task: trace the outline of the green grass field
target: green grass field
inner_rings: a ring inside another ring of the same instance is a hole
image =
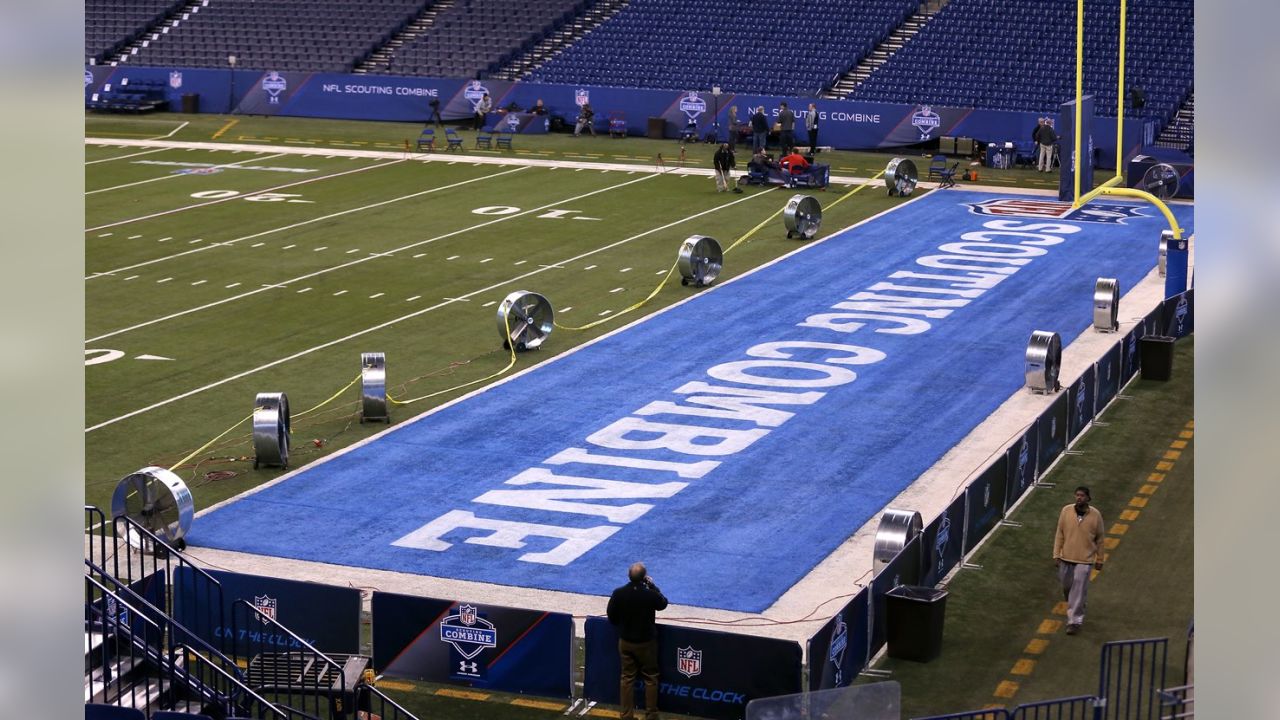
[[[359,423],[359,386],[338,393],[358,376],[360,352],[386,352],[390,394],[401,399],[440,394],[391,410],[398,423],[489,383],[511,361],[496,326],[495,307],[512,290],[536,291],[551,299],[561,325],[539,351],[518,354],[513,373],[698,292],[667,278],[682,240],[692,234],[712,235],[726,248],[781,209],[792,192],[748,188],[744,195],[716,194],[711,177],[653,173],[655,154],[679,158],[674,141],[551,136],[520,138],[508,164],[477,164],[471,159],[502,155],[471,151],[434,163],[400,152],[418,125],[166,114],[146,117],[88,116],[87,137],[136,140],[145,138],[258,145],[257,152],[85,145],[86,502],[106,508],[118,479],[147,465],[172,466],[193,490],[197,511],[278,476],[280,469],[254,469],[248,420],[257,392],[288,392],[295,418],[291,466],[298,467],[386,428]],[[1035,490],[1012,515],[1024,527],[999,529],[973,559],[986,569],[960,572],[951,582],[943,657],[929,664],[884,662],[904,689],[904,717],[1094,691],[1098,649],[1104,640],[1160,635],[1173,638],[1171,657],[1179,664],[1191,610],[1191,444],[1125,533],[1091,593],[1087,632],[1068,639],[1059,630],[1037,654],[1026,652],[1041,620],[1053,618],[1052,522],[1075,484],[1087,483],[1111,527],[1191,417],[1192,361],[1189,340],[1179,345],[1173,383],[1136,383],[1087,436],[1047,479],[1059,488]],[[390,693],[426,718],[550,718],[556,711],[441,696],[431,686]],[[731,278],[798,248],[776,217],[727,253],[722,278]],[[877,184],[844,200],[824,214],[823,235],[900,204]],[[839,152],[826,155],[835,173],[868,177],[883,168],[890,154]],[[983,183],[1050,187],[1032,171],[981,169]],[[633,164],[634,170],[529,167],[522,158]],[[1011,698],[994,695],[1019,659],[1036,661]],[[687,147],[689,167],[710,167],[710,146]],[[856,186],[835,186],[816,197],[827,207]],[[387,158],[358,158],[334,154],[353,149],[386,151]],[[210,174],[174,174],[210,164],[225,166]],[[310,154],[280,154],[280,147],[312,147]],[[653,299],[624,314],[661,286]],[[605,320],[589,330],[565,329]]]

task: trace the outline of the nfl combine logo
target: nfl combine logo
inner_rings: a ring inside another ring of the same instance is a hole
[[[287,81],[276,71],[270,71],[262,81],[261,86],[263,90],[269,95],[269,104],[279,104],[279,96],[287,89]]]
[[[179,71],[171,71],[169,75],[169,86],[175,89],[181,88],[183,83],[183,74]]]
[[[842,686],[842,672],[843,662],[848,643],[848,630],[847,625],[843,619],[843,614],[839,613],[835,619],[835,625],[828,650],[828,660],[834,666],[834,681],[836,686]]]
[[[479,617],[477,607],[463,604],[458,607],[457,613],[446,617],[440,623],[440,640],[452,646],[465,660],[472,660],[487,648],[495,648],[497,643],[497,632],[494,624],[483,618]]]
[[[589,91],[585,89],[577,89],[575,92],[574,101],[577,106],[581,107],[589,102]]]
[[[930,106],[926,105],[922,105],[916,113],[914,113],[911,119],[911,123],[920,133],[920,140],[923,141],[929,139],[933,131],[937,129],[941,123],[941,119],[939,115],[933,112]]]
[[[678,107],[686,116],[691,122],[696,121],[697,118],[706,111],[707,107],[706,101],[699,97],[697,91],[689,91],[679,102]]]
[[[677,661],[677,670],[683,675],[690,678],[701,674],[702,668],[702,651],[690,647],[684,648],[678,648],[676,657]]]
[[[255,596],[253,600],[253,606],[262,614],[257,619],[263,624],[269,624],[269,622],[277,620],[278,599],[264,595],[262,596]]]

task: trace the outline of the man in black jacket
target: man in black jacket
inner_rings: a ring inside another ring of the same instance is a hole
[[[759,152],[764,150],[766,146],[769,129],[768,122],[765,116],[763,106],[759,106],[751,118],[751,126],[753,134],[753,152]]]
[[[728,143],[722,143],[713,158],[717,191],[724,192],[731,190],[736,193],[743,192],[734,182],[730,173],[736,166],[736,160],[735,155]]]
[[[646,720],[658,720],[657,709],[659,671],[656,636],[656,612],[668,607],[668,601],[647,573],[644,563],[636,562],[629,567],[629,583],[616,589],[608,602],[607,616],[619,636],[619,651],[621,662],[620,702],[622,720],[630,720],[635,717],[634,700],[637,673],[644,678]]]

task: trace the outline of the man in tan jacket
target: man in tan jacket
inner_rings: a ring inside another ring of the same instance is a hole
[[[1099,548],[1105,533],[1103,519],[1100,511],[1090,505],[1091,495],[1087,486],[1078,486],[1075,491],[1075,502],[1063,507],[1059,517],[1055,538],[1053,555],[1068,606],[1068,616],[1067,634],[1074,635],[1078,632],[1084,620],[1087,592],[1091,568],[1101,569],[1103,564]]]

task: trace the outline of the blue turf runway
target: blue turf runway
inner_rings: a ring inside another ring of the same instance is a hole
[[[1163,219],[1153,207],[1107,203],[1063,219],[1047,218],[1062,208],[1048,201],[941,190],[820,243],[487,391],[401,426],[368,443],[199,517],[187,540],[197,546],[502,584],[607,596],[631,561],[644,560],[674,603],[749,612],[763,611],[1023,385],[1023,352],[1032,330],[1057,330],[1066,345],[1090,325],[1094,280],[1115,276],[1125,292],[1153,268]],[[832,308],[857,292],[896,297],[900,321],[871,320],[852,333],[805,320],[823,313],[887,314],[885,309]],[[574,447],[608,459],[559,462]],[[677,389],[697,381],[722,390],[678,393]],[[1175,213],[1189,234],[1192,209],[1177,206]],[[984,271],[935,267],[962,262]],[[913,334],[875,333],[876,329],[909,329]]]

